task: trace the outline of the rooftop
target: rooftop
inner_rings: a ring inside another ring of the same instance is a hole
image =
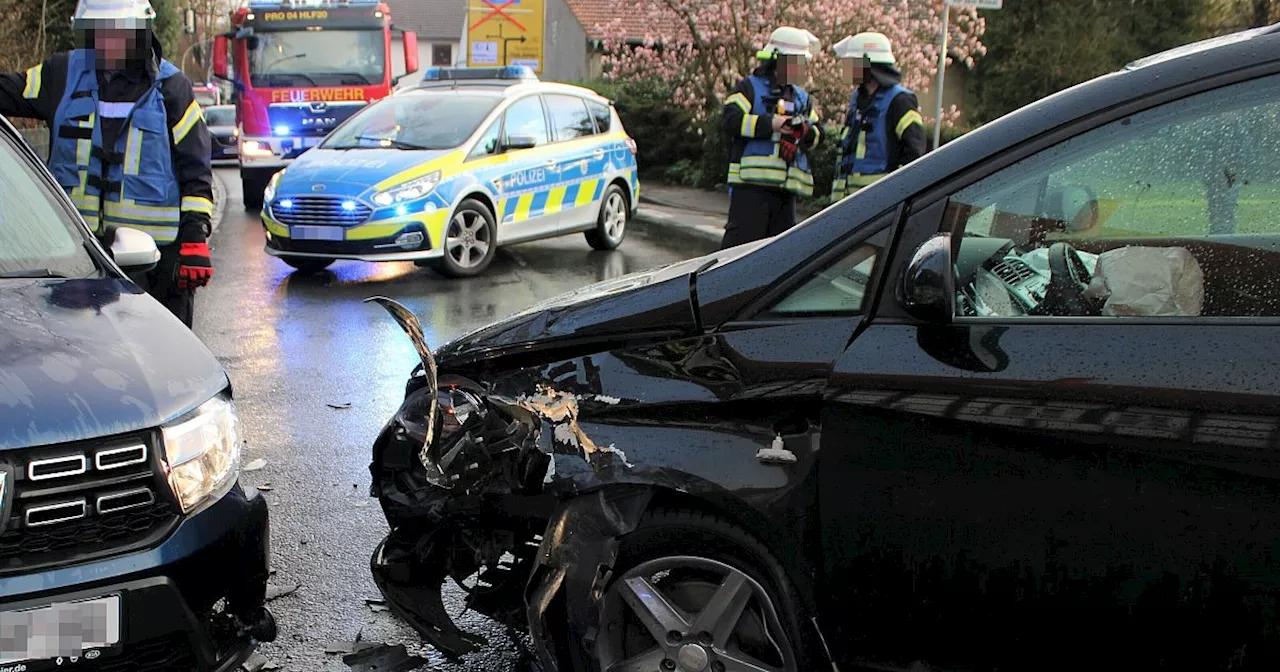
[[[570,9],[578,19],[590,39],[603,39],[606,26],[616,20],[620,20],[625,36],[630,40],[643,40],[647,35],[657,39],[663,34],[669,34],[683,28],[675,18],[665,14],[655,18],[630,3],[619,3],[612,0],[565,0]]]
[[[467,0],[385,0],[390,8],[394,25],[398,28],[414,31],[423,39],[442,39],[459,40],[464,32],[467,13]]]

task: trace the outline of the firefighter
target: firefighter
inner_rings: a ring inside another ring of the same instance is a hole
[[[155,14],[149,0],[80,0],[72,20],[79,45],[75,50],[57,54],[23,73],[0,73],[0,115],[40,119],[50,126],[49,170],[66,191],[89,226],[109,250],[115,227],[130,227],[150,233],[162,254],[157,267],[138,279],[145,289],[190,327],[193,322],[195,289],[207,284],[213,272],[208,245],[213,207],[210,138],[190,80],[163,56],[153,30]]]
[[[845,84],[854,88],[839,142],[839,160],[832,188],[832,202],[838,201],[923,155],[926,150],[925,130],[916,95],[903,86],[889,39],[881,33],[865,32],[842,40],[833,47],[841,63]]]
[[[774,31],[764,49],[757,54],[760,64],[751,75],[741,80],[726,100],[723,113],[723,129],[731,138],[729,157],[730,210],[721,249],[773,236],[787,230],[796,224],[796,195],[808,196],[813,194],[813,180],[806,152],[817,146],[821,138],[817,115],[809,95],[802,87],[807,78],[807,63],[819,41],[808,31],[791,27],[781,27]]]

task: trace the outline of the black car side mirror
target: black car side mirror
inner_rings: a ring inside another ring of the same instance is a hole
[[[932,324],[950,324],[955,313],[955,273],[952,261],[950,234],[939,234],[924,242],[916,251],[906,269],[899,287],[899,298],[906,311],[913,317]]]
[[[531,149],[537,147],[537,139],[531,136],[509,136],[501,144],[502,151],[506,151],[527,149]]]

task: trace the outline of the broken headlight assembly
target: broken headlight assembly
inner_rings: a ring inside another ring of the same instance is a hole
[[[505,475],[507,483],[516,483],[521,491],[535,490],[543,475],[538,469],[545,471],[549,457],[540,451],[526,451],[532,428],[527,418],[520,419],[520,409],[509,406],[466,387],[449,385],[437,393],[437,428],[432,442],[424,446],[419,456],[429,482],[440,487],[470,489]]]
[[[201,405],[196,410],[162,429],[167,480],[184,513],[191,514],[207,503],[217,500],[231,489],[238,475],[242,451],[245,440],[241,422],[233,402],[225,396],[218,396]]]

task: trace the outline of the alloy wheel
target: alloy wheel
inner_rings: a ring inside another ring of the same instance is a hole
[[[612,241],[619,241],[624,234],[627,223],[627,210],[625,198],[620,192],[613,191],[606,202],[604,213],[604,234]]]
[[[774,605],[767,591],[753,578],[727,564],[704,558],[682,556],[661,558],[646,562],[628,571],[609,587],[603,602],[601,635],[596,643],[602,672],[796,672],[797,664]]]
[[[455,214],[450,223],[446,239],[446,250],[457,266],[464,269],[474,268],[484,261],[492,243],[489,226],[481,214],[470,210],[465,210]]]

